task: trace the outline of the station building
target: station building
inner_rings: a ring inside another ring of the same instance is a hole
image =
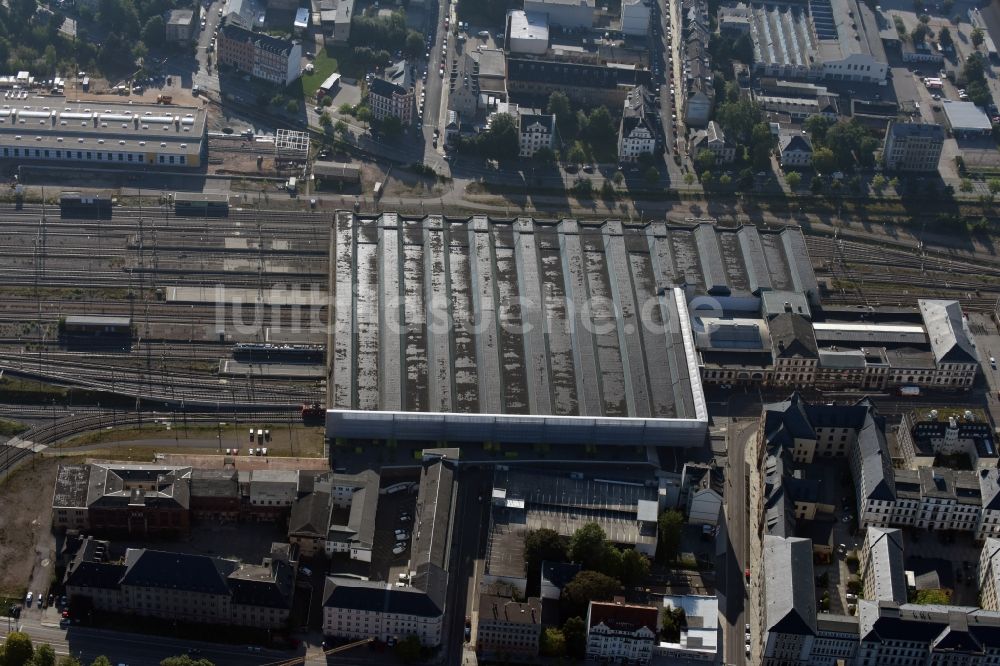
[[[114,102],[101,100],[69,102],[60,98],[28,98],[21,100],[10,100],[0,108],[0,156],[17,161],[61,162],[75,167],[82,162],[94,167],[197,168],[205,162],[207,148],[206,135],[206,112],[203,108]]]

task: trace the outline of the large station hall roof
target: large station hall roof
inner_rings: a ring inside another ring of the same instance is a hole
[[[341,211],[336,215],[331,244],[331,319],[329,348],[328,406],[341,422],[328,428],[334,436],[376,436],[380,412],[384,423],[410,421],[403,431],[391,427],[386,436],[408,438],[422,423],[428,438],[463,439],[456,424],[490,426],[500,420],[524,427],[523,436],[534,427],[569,428],[577,434],[546,432],[546,440],[581,441],[580,428],[622,425],[641,428],[651,440],[661,444],[655,428],[671,420],[704,424],[706,416],[684,286],[704,294],[706,282],[728,293],[748,291],[762,281],[770,288],[795,288],[800,270],[784,257],[804,251],[804,243],[786,242],[780,232],[758,232],[753,227],[719,232],[711,225],[672,227],[663,223],[627,224],[617,221],[492,220],[482,215],[462,220],[432,216],[414,220],[390,213],[372,217]],[[492,437],[481,428],[469,436],[486,440]],[[456,415],[486,415],[487,420],[463,419]],[[590,433],[583,440],[601,441]],[[355,419],[357,430],[344,424]]]

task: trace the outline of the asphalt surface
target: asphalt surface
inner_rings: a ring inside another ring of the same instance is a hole
[[[746,610],[748,602],[748,589],[744,573],[749,564],[747,548],[747,513],[749,509],[747,498],[747,477],[748,469],[745,455],[746,443],[756,432],[756,421],[730,421],[728,441],[728,459],[729,463],[724,510],[726,528],[724,533],[728,544],[723,570],[717,581],[723,606],[721,618],[722,627],[724,663],[735,665],[744,663]]]
[[[245,645],[224,645],[90,628],[76,626],[66,629],[42,623],[36,613],[26,612],[24,617],[20,620],[18,629],[28,634],[34,644],[47,643],[52,646],[58,657],[71,655],[88,664],[96,657],[103,654],[114,664],[126,663],[130,666],[159,666],[160,661],[168,657],[186,653],[189,648],[196,647],[201,651],[200,656],[207,658],[219,666],[256,666],[292,658],[297,653],[268,650],[250,652]],[[326,664],[326,658],[317,658],[306,662],[310,664]]]
[[[459,666],[463,662],[464,644],[464,625],[466,616],[471,617],[474,605],[478,598],[477,561],[485,556],[491,474],[483,469],[462,467],[458,474],[458,498],[454,513],[453,536],[449,567],[449,587],[447,596],[445,625],[442,638],[446,666]]]

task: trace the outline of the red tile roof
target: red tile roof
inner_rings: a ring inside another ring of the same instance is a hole
[[[643,626],[647,627],[655,634],[657,630],[658,609],[653,607],[612,603],[608,602],[591,602],[590,611],[590,627],[594,627],[601,623],[617,631],[625,631],[632,632]]]

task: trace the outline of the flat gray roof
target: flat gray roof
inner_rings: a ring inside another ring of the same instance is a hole
[[[491,220],[484,216],[455,220],[435,216],[407,220],[394,213],[362,218],[343,210],[337,214],[332,235],[329,407],[338,412],[333,419],[353,418],[344,412],[379,412],[398,424],[407,422],[408,433],[451,415],[477,416],[467,423],[482,435],[500,419],[525,425],[588,428],[605,424],[625,427],[677,419],[704,421],[706,415],[684,295],[677,285],[671,241],[666,225],[626,225],[616,221],[588,223],[574,221],[546,222],[531,219]],[[342,429],[333,436],[354,436]]]
[[[942,107],[948,121],[949,126],[954,130],[980,130],[987,131],[991,130],[992,126],[988,117],[983,111],[972,102],[962,101],[943,100]]]
[[[99,100],[73,102],[59,98],[28,98],[23,100],[6,100],[0,107],[0,141],[12,146],[23,145],[25,149],[46,148],[77,150],[191,154],[199,149],[205,133],[206,113],[204,108],[149,104],[136,104]]]
[[[70,315],[65,318],[65,324],[70,325],[86,325],[109,326],[122,326],[126,327],[131,325],[131,321],[129,317],[119,316],[83,315]]]

